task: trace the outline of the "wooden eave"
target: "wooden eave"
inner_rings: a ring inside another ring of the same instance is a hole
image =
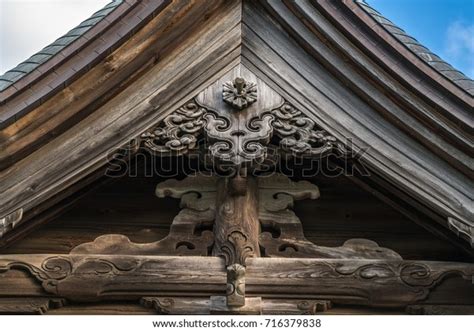
[[[285,98],[340,140],[350,137],[357,148],[369,148],[361,161],[384,181],[385,188],[397,195],[401,191],[414,202],[407,203],[417,210],[421,206],[450,237],[451,229],[472,244],[474,223],[472,180],[472,95],[422,61],[379,27],[352,1],[247,2],[211,1],[191,1],[127,1],[117,7],[103,25],[95,27],[88,41],[68,46],[58,57],[54,57],[1,93],[0,114],[3,126],[0,135],[0,220],[22,209],[24,223],[34,218],[35,210],[48,201],[57,201],[73,193],[71,188],[107,164],[109,154],[158,122],[237,64],[244,65]]]

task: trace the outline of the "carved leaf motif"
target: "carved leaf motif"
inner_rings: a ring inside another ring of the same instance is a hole
[[[228,236],[227,242],[222,245],[221,250],[222,254],[225,259],[227,265],[233,263],[243,265],[245,265],[245,260],[249,257],[254,257],[255,248],[250,244],[246,235],[239,231],[232,231]]]

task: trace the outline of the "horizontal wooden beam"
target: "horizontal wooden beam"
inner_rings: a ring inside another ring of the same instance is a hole
[[[205,297],[225,295],[226,279],[224,260],[217,257],[191,257],[112,255],[4,255],[0,257],[0,297],[23,296],[51,296],[65,298],[71,301],[84,302],[107,300],[138,300],[143,297]],[[444,290],[456,294],[442,297],[442,304],[463,304],[474,305],[474,264],[446,262],[363,259],[312,259],[290,258],[248,258],[247,262],[246,279],[246,293],[249,297],[326,300],[339,304],[362,305],[373,307],[403,307],[430,301],[430,294],[437,291],[441,285],[454,277],[458,280],[456,287]],[[11,291],[21,282],[26,282],[22,277],[38,280],[45,292],[31,291]],[[26,271],[22,276],[6,277],[16,269]]]

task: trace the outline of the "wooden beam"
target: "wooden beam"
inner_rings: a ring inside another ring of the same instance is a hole
[[[351,305],[362,305],[372,307],[400,307],[427,302],[432,291],[440,287],[445,280],[457,277],[460,281],[455,290],[457,295],[446,295],[442,304],[453,305],[463,300],[463,304],[474,305],[474,287],[472,283],[474,275],[474,264],[445,262],[389,260],[349,259],[257,258],[247,258],[246,263],[246,296],[278,299],[303,299],[328,300],[336,304]],[[225,295],[226,279],[226,272],[224,260],[217,257],[172,257],[140,256],[88,255],[5,255],[0,258],[0,275],[11,272],[14,268],[27,271],[24,275],[37,280],[49,295],[68,299],[73,302],[87,302],[107,300],[138,300],[142,297],[172,296],[177,297],[201,297],[221,296]],[[0,287],[0,297],[13,295],[6,287]],[[17,296],[45,296],[37,291],[32,293],[16,293]],[[17,278],[8,280],[15,286],[14,282],[24,281]]]

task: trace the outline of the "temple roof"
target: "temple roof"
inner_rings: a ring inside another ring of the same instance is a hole
[[[474,95],[474,81],[435,54],[415,39],[376,10],[370,6],[363,0],[355,0],[359,5],[374,18],[375,21],[394,36],[409,49],[415,54],[439,72],[468,92],[472,95]]]
[[[16,66],[0,76],[0,91],[5,89],[29,73],[33,71],[41,65],[49,60],[54,56],[60,53],[63,49],[71,44],[82,36],[94,26],[100,22],[123,2],[123,0],[114,0],[98,11],[96,12],[90,17],[58,39]]]
[[[16,232],[27,232],[38,220],[37,216],[89,186],[102,176],[111,152],[133,141],[139,141],[145,131],[159,123],[221,77],[238,66],[243,66],[306,116],[341,142],[350,139],[354,146],[367,152],[359,160],[371,171],[371,176],[359,179],[361,185],[389,201],[418,224],[472,252],[474,238],[472,168],[472,81],[453,69],[366,5],[353,1],[193,1],[126,0],[112,3],[65,37],[35,56],[6,75],[0,97],[0,228],[3,223],[8,233],[0,241],[7,243],[17,238]]]
[[[123,0],[114,0],[95,13],[89,18],[67,33],[29,58],[0,76],[0,91],[4,90],[28,74],[60,52],[66,47],[82,36],[94,26],[103,20],[123,2]],[[363,0],[354,0],[357,4],[373,17],[375,21],[395,37],[409,49],[420,58],[470,94],[474,96],[474,81],[435,54],[388,19],[376,10],[370,6]]]

